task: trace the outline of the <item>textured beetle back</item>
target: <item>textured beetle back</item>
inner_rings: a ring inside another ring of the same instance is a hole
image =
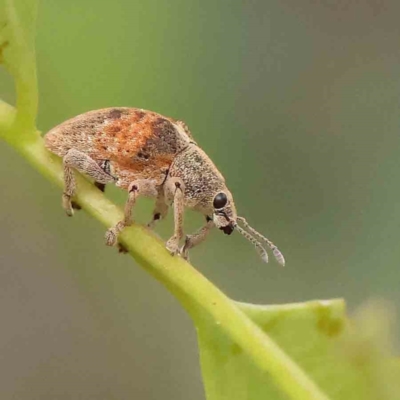
[[[75,149],[84,153],[96,161],[109,160],[112,164],[115,174],[120,180],[120,186],[126,187],[132,179],[145,179],[153,175],[157,180],[162,180],[177,154],[184,150],[193,141],[181,124],[172,119],[153,112],[134,108],[110,108],[85,113],[67,121],[48,132],[45,137],[46,148],[63,158],[70,149]]]

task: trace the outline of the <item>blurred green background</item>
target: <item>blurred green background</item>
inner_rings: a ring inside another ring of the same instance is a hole
[[[151,0],[147,2],[87,0],[42,0],[39,8],[37,46],[40,107],[38,126],[44,132],[70,117],[89,110],[111,106],[136,106],[186,121],[196,139],[225,175],[240,213],[277,244],[284,253],[288,266],[282,270],[276,263],[263,264],[250,244],[238,235],[227,236],[215,231],[205,244],[191,252],[192,264],[234,299],[257,303],[284,303],[319,298],[345,297],[351,311],[369,298],[382,297],[393,302],[399,317],[400,281],[399,129],[400,58],[399,1],[280,1]],[[194,329],[190,320],[173,297],[127,256],[121,256],[103,244],[104,228],[81,211],[72,219],[66,218],[60,204],[61,190],[44,179],[11,149],[1,142],[0,251],[0,372],[1,399],[40,399],[204,399]],[[13,80],[2,69],[0,73],[0,97],[14,103]],[[135,212],[139,221],[149,220],[152,203],[143,199]],[[187,212],[187,232],[204,222],[200,216]],[[156,230],[166,239],[171,235],[172,222],[171,217]],[[121,205],[126,195],[112,187],[106,193]]]

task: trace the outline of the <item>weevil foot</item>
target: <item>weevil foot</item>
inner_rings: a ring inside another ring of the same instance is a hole
[[[179,244],[177,238],[173,236],[173,237],[168,240],[166,244],[166,247],[169,252],[174,256],[175,255],[180,254]]]
[[[117,237],[118,235],[115,228],[111,228],[107,230],[105,236],[105,241],[107,246],[115,246],[117,243]]]
[[[77,202],[73,201],[71,201],[71,205],[74,211],[75,210],[81,210],[82,208]]]
[[[72,217],[74,214],[73,207],[71,201],[71,196],[68,196],[70,195],[64,193],[62,197],[62,205],[68,216]]]
[[[179,252],[182,258],[186,260],[186,261],[190,263],[189,250],[186,246],[186,242],[180,249]]]
[[[118,235],[119,235],[126,225],[124,221],[120,221],[113,227],[107,230],[105,236],[105,241],[107,246],[116,246],[117,244]]]
[[[119,253],[124,254],[128,253],[128,250],[124,245],[119,242],[118,243],[118,251]]]

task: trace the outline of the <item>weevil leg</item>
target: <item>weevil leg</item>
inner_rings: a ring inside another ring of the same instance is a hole
[[[182,247],[180,252],[183,258],[187,260],[189,260],[189,250],[204,241],[210,232],[213,227],[215,226],[213,221],[211,219],[207,219],[207,223],[192,235],[187,235],[185,241],[184,245]]]
[[[65,186],[62,199],[62,203],[67,215],[72,216],[73,214],[73,206],[71,200],[75,192],[76,184],[73,169],[77,169],[78,171],[87,175],[92,178],[97,182],[104,184],[111,182],[115,180],[112,176],[103,171],[96,161],[94,160],[86,154],[74,149],[70,149],[64,157],[63,159],[64,177]]]
[[[63,167],[64,175],[64,189],[62,197],[62,205],[68,216],[73,216],[73,206],[71,202],[71,199],[75,193],[76,185],[75,179],[73,171],[67,164],[64,156],[64,163]]]
[[[117,245],[118,236],[124,228],[132,224],[132,210],[138,196],[157,197],[157,188],[156,184],[154,180],[149,180],[143,179],[131,182],[128,188],[128,198],[125,204],[124,213],[124,219],[118,222],[115,226],[111,228],[106,232],[105,238],[107,246],[112,246]]]
[[[172,177],[174,178],[168,178],[164,185],[165,195],[167,201],[173,201],[174,213],[174,235],[168,240],[166,244],[166,248],[170,251],[172,255],[179,253],[179,243],[183,236],[183,228],[184,206],[184,194],[185,186],[183,182],[180,178]]]
[[[153,212],[153,216],[152,220],[146,225],[151,229],[153,229],[157,221],[158,221],[165,218],[168,212],[169,207],[166,203],[163,189],[162,189],[158,191],[158,193],[155,205]]]

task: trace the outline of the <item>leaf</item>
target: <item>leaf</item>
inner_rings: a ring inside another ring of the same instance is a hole
[[[14,78],[17,95],[17,113],[14,126],[14,131],[18,131],[20,136],[30,131],[26,138],[33,137],[32,130],[36,131],[35,124],[38,102],[35,53],[35,28],[37,4],[36,0],[0,0],[0,63],[4,65]]]
[[[323,393],[324,398],[334,400],[392,400],[400,398],[400,389],[396,382],[400,379],[399,363],[394,363],[385,351],[376,350],[386,347],[373,334],[368,341],[363,336],[366,330],[365,326],[360,329],[351,328],[346,318],[344,301],[338,300],[331,300],[273,306],[260,306],[241,303],[236,303],[241,310],[267,334],[290,357],[296,362]],[[203,319],[198,326],[198,333],[202,370],[208,400],[282,400],[287,399],[286,395],[278,388],[270,375],[260,371],[242,349],[223,333],[218,325]],[[373,319],[377,317],[376,311],[368,313]]]

